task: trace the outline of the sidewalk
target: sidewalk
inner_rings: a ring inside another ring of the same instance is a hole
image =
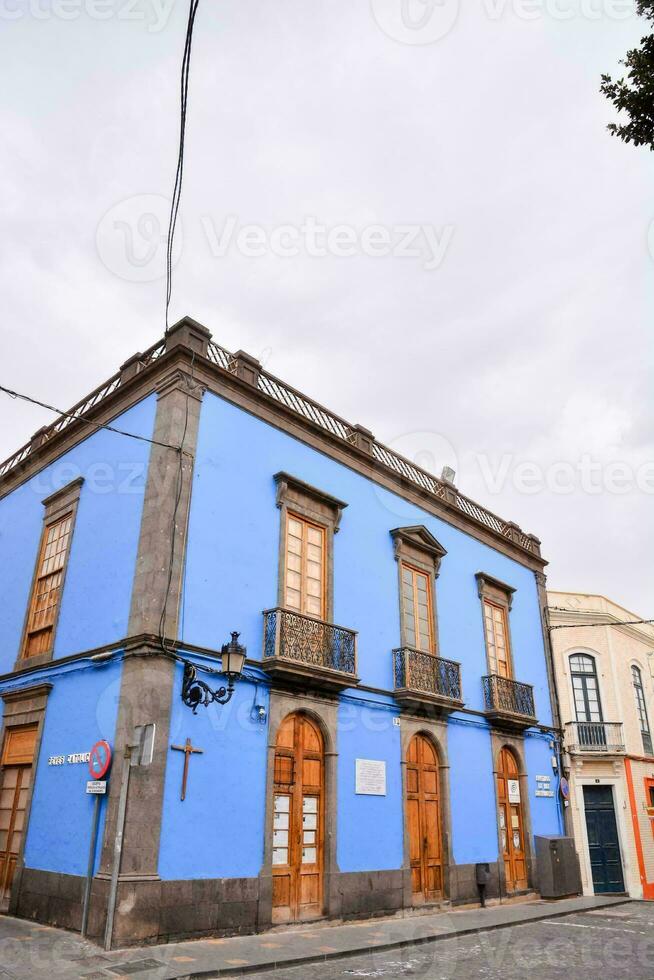
[[[418,914],[333,925],[322,923],[318,926],[271,931],[260,935],[198,940],[122,950],[105,953],[98,947],[82,940],[79,935],[0,915],[0,979],[5,980],[80,980],[116,980],[120,977],[148,980],[189,980],[237,974],[320,961],[363,951],[392,949],[405,945],[511,926],[627,902],[625,898],[581,897],[556,901],[533,900],[528,902],[429,914]]]

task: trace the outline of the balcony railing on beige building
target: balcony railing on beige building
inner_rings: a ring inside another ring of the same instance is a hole
[[[590,753],[619,754],[625,752],[625,747],[622,723],[610,722],[574,722],[565,723],[565,747],[569,752],[580,753]]]

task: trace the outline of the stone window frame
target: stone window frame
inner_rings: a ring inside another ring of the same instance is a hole
[[[276,485],[276,504],[280,511],[279,550],[278,557],[278,584],[277,605],[281,608],[285,608],[286,542],[286,528],[289,514],[294,514],[324,529],[324,586],[325,590],[324,601],[324,621],[332,623],[334,614],[334,535],[338,532],[343,511],[348,505],[343,501],[284,471],[273,474]]]
[[[42,500],[42,504],[45,508],[42,521],[42,526],[34,566],[15,669],[38,666],[53,661],[54,651],[59,620],[74,537],[78,507],[84,478],[79,477]],[[30,615],[38,576],[39,563],[45,537],[49,528],[67,515],[71,517],[71,527],[67,551],[63,567],[59,599],[52,628],[52,641],[50,649],[46,653],[29,656],[25,655]]]
[[[490,676],[491,668],[489,654],[489,647],[484,606],[485,601],[503,608],[506,625],[506,637],[508,662],[510,673],[508,678],[515,681],[515,668],[513,656],[513,646],[511,632],[511,620],[510,613],[516,588],[484,572],[479,571],[475,575],[479,597],[485,647],[486,663]]]
[[[393,540],[394,554],[397,565],[398,595],[400,622],[400,647],[418,648],[410,645],[407,641],[402,585],[402,565],[413,567],[427,576],[429,583],[432,621],[431,626],[433,640],[431,653],[438,657],[440,648],[438,630],[438,620],[436,586],[436,580],[440,573],[441,562],[447,551],[423,524],[394,528],[389,532]]]

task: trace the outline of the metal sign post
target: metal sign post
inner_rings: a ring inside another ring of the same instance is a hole
[[[104,943],[104,950],[111,950],[117,896],[118,880],[120,871],[130,775],[132,766],[149,766],[152,760],[156,727],[153,723],[136,727],[134,731],[134,739],[136,743],[125,747],[118,808],[112,872],[111,876]]]
[[[136,756],[136,747],[127,745],[125,749],[118,807],[116,834],[114,844],[114,854],[107,913],[104,948],[110,951],[112,938],[117,892],[118,878],[121,860],[128,790],[131,767]]]
[[[92,780],[87,782],[86,792],[95,795],[88,863],[83,902],[82,913],[81,936],[85,937],[87,932],[90,900],[99,825],[99,819],[102,799],[106,792],[107,782],[102,779],[108,772],[111,762],[111,748],[105,740],[95,744],[91,751],[89,761],[89,770]]]

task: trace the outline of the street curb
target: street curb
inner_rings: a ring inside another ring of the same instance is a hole
[[[179,974],[168,980],[209,980],[220,977],[237,976],[324,962],[356,956],[422,945],[429,942],[440,941],[538,922],[544,920],[593,911],[600,908],[615,907],[633,903],[632,899],[626,898],[622,901],[608,901],[604,904],[581,910],[547,911],[522,921],[503,922],[482,926],[465,928],[448,933],[442,933],[410,939],[405,939],[384,943],[370,947],[348,950],[336,951],[332,953],[313,954],[290,959],[272,960],[257,964],[211,969]]]

